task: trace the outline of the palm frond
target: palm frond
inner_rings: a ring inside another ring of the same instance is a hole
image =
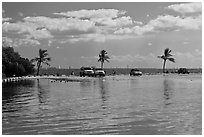
[[[42,62],[42,63],[47,65],[49,66],[51,65],[47,62]]]
[[[164,56],[167,56],[169,52],[169,48],[166,48],[164,51]]]
[[[106,59],[110,59],[110,57],[106,55],[104,58]]]
[[[104,59],[108,62],[110,62],[108,59]]]
[[[167,57],[174,56],[172,54],[168,53],[167,56]]]
[[[175,59],[173,58],[167,58],[168,60],[175,63]]]
[[[47,58],[42,58],[43,61],[51,61],[51,58],[49,57],[45,57]]]
[[[109,62],[109,60],[107,60],[111,58],[107,55],[109,53],[105,50],[101,50],[99,56],[98,62],[102,62],[106,61]]]
[[[159,56],[158,57],[158,58],[165,59],[166,61],[166,57],[163,55]]]

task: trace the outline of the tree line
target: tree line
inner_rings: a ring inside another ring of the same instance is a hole
[[[19,53],[14,51],[13,47],[3,46],[2,49],[2,76],[5,77],[22,76],[23,76],[27,75],[32,74],[35,72],[34,66],[31,61],[27,58],[25,58],[21,57]]]
[[[50,66],[49,61],[50,63],[51,59],[48,55],[47,50],[39,49],[39,55],[33,59],[29,60],[30,59],[21,57],[19,53],[14,51],[13,47],[6,46],[5,47],[3,42],[2,53],[2,71],[3,77],[22,76],[32,74],[36,71],[34,67],[36,66],[32,63],[36,62],[37,70],[36,74],[39,75],[40,73],[40,69],[42,66],[42,64],[45,64]],[[164,55],[158,56],[160,58],[164,60],[163,67],[163,73],[165,73],[165,65],[167,60],[172,61],[170,62],[175,62],[175,59],[170,56],[173,56],[169,53],[172,51],[168,48],[167,47],[164,51]],[[109,62],[109,58],[110,59],[106,50],[102,50],[101,52],[100,50],[98,62],[101,62],[101,67],[103,70],[103,66],[105,61]]]

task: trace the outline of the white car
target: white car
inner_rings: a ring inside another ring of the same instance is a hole
[[[95,76],[105,76],[105,74],[106,74],[104,70],[100,68],[96,68],[95,71]]]
[[[93,68],[89,67],[81,67],[80,73],[80,77],[84,76],[83,77],[88,76],[91,77],[89,76],[93,77],[94,76],[94,72]]]

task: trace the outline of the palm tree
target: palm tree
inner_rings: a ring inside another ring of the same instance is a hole
[[[36,57],[30,61],[35,62],[37,62],[37,75],[39,75],[40,68],[42,63],[48,65],[49,66],[51,65],[47,62],[51,61],[51,58],[46,56],[48,56],[47,50],[39,49],[39,57]]]
[[[101,62],[101,68],[103,69],[104,60],[105,61],[109,62],[108,58],[109,59],[110,59],[106,50],[102,50],[99,55],[98,63],[99,62]]]
[[[157,57],[160,58],[164,60],[163,67],[163,73],[165,73],[165,65],[167,60],[172,61],[170,62],[175,62],[175,59],[170,56],[173,56],[169,53],[172,51],[168,48],[167,47],[164,51],[164,55],[160,56]]]

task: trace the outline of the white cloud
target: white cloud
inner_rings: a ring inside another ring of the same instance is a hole
[[[183,14],[188,13],[201,13],[202,11],[202,3],[201,2],[199,3],[190,3],[180,4],[176,4],[168,6],[168,9],[170,9]]]
[[[96,31],[94,30],[95,28],[94,23],[87,20],[82,20],[70,18],[71,19],[63,18],[52,18],[40,16],[38,17],[26,17],[23,22],[19,22],[13,23],[5,22],[2,24],[2,28],[3,32],[9,32],[17,34],[24,34],[23,36],[27,38],[42,39],[47,39],[55,37],[51,34],[54,31],[60,31],[58,32],[67,31],[73,31],[71,30],[78,31],[86,32],[91,31]]]
[[[17,14],[21,17],[23,17],[25,15],[21,12],[20,12]]]
[[[3,42],[2,46],[12,46],[13,40],[11,38],[7,37],[2,37],[2,42]]]
[[[177,17],[170,15],[167,15],[163,16],[159,16],[155,19],[149,21],[146,25],[142,26],[135,26],[131,28],[128,28],[128,27],[120,29],[114,32],[116,34],[133,34],[142,35],[145,33],[151,32],[164,31],[174,31],[180,29],[201,29],[202,25],[202,20],[201,15],[194,17],[188,17],[182,18],[178,16]]]
[[[19,39],[17,40],[16,41],[16,45],[20,45],[27,46],[29,45],[33,46],[40,45],[40,42],[36,40],[30,39]]]
[[[4,22],[12,20],[12,18],[2,18],[2,22]]]
[[[42,16],[26,17],[21,21],[15,23],[5,22],[11,20],[11,18],[3,18],[2,31],[14,34],[24,39],[37,40],[44,39],[48,39],[48,41],[52,39],[61,40],[59,43],[64,43],[69,42],[76,43],[74,42],[85,41],[104,42],[107,40],[120,40],[142,35],[148,33],[164,31],[174,31],[184,29],[200,29],[202,26],[201,15],[190,17],[192,16],[187,17],[171,16],[172,15],[158,16],[157,18],[150,20],[147,24],[143,24],[143,22],[135,21],[134,22],[130,16],[125,16],[126,11],[122,11],[115,9],[107,9],[89,10],[85,10],[72,11],[57,13],[53,14],[58,15],[67,16],[63,17],[54,18]],[[48,42],[48,46],[52,44]],[[171,8],[176,5],[171,5]],[[134,25],[133,27],[128,27]],[[67,39],[63,41],[62,39]]]
[[[155,19],[150,21],[147,25],[149,27],[153,29],[154,30],[161,30],[166,29],[170,30],[183,29],[200,29],[202,25],[202,21],[201,16],[194,17],[190,17],[182,18],[178,16],[177,17],[169,15],[164,15],[166,16],[159,16],[159,17]]]
[[[33,23],[52,31],[64,31],[75,30],[82,31],[86,32],[89,31],[95,27],[93,23],[87,20],[82,20],[71,18],[53,18],[41,16],[37,16],[39,17],[28,17],[24,18],[25,23],[26,22]]]
[[[154,29],[152,27],[145,25],[147,26],[140,26],[142,27],[138,26],[135,26],[131,28],[125,27],[127,28],[120,28],[120,29],[115,31],[114,34],[130,34],[143,35],[144,33],[152,31]]]
[[[61,15],[69,17],[82,18],[115,18],[119,16],[119,15],[123,15],[127,12],[125,11],[121,11],[114,9],[106,9],[90,10],[83,9],[81,10],[76,11],[72,11],[57,13],[53,13],[56,15]]]
[[[69,42],[74,43],[81,41],[82,41],[86,42],[91,40],[95,42],[104,42],[108,40],[121,40],[130,38],[134,38],[133,36],[127,35],[121,35],[105,34],[94,33],[92,34],[84,34],[77,36],[79,37],[72,38],[68,40],[65,41]]]
[[[46,30],[37,30],[38,26],[39,25],[32,23],[24,22],[10,23],[6,22],[2,24],[2,28],[3,32],[13,32],[15,34],[24,34],[23,36],[27,38],[41,39],[46,38],[50,38],[54,37],[50,34],[50,32]]]
[[[26,39],[16,38],[2,37],[3,42],[8,46],[14,47],[23,46],[33,46],[40,45],[40,42],[36,40],[30,39]]]
[[[92,10],[88,10],[82,9],[84,10],[72,11],[57,13],[53,13],[56,15],[62,15],[67,17],[76,18],[82,20],[88,20],[92,22],[98,26],[104,26],[115,27],[119,27],[123,26],[130,25],[133,23],[132,18],[129,16],[125,16],[123,15],[127,12],[125,11],[121,11],[114,9],[104,9]]]
[[[143,22],[138,21],[134,21],[134,23],[139,25],[143,25]]]
[[[119,27],[129,25],[131,25],[133,22],[131,18],[132,17],[126,16],[128,17],[124,16],[119,18],[114,19],[110,18],[104,18],[106,17],[102,18],[92,18],[91,21],[94,21],[92,22],[97,23],[96,26],[97,24],[102,26],[106,25],[104,26],[115,27]]]
[[[146,45],[150,46],[154,45],[150,42]]]

